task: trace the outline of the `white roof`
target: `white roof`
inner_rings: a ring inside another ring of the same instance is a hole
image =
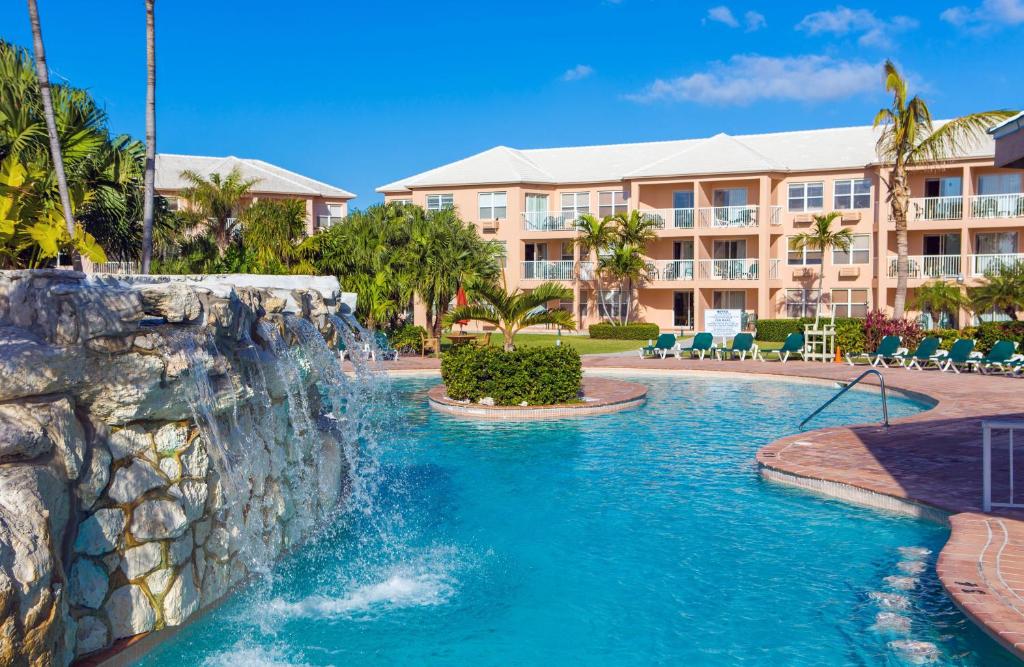
[[[239,158],[234,156],[220,157],[197,156],[161,153],[156,156],[155,186],[157,190],[174,191],[183,189],[189,185],[180,177],[181,171],[190,170],[205,176],[215,173],[226,175],[237,167],[244,179],[258,179],[251,192],[260,193],[329,197],[348,199],[355,197],[353,193],[257,159]]]
[[[1012,133],[1024,126],[1024,110],[988,130],[989,134],[993,135],[994,137],[999,138]]]
[[[869,126],[746,135],[717,134],[709,138],[627,144],[537,149],[517,149],[501,146],[377,188],[378,192],[404,192],[414,188],[477,184],[520,183],[547,184],[597,183],[639,178],[715,174],[817,171],[827,169],[860,168],[878,162],[875,147],[879,131]],[[983,136],[963,157],[985,157],[994,155],[994,143],[990,136]]]

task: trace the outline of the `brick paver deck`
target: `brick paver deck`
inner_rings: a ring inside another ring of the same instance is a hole
[[[767,478],[788,480],[848,499],[858,492],[881,499],[876,505],[909,509],[920,506],[924,515],[948,517],[952,533],[938,560],[937,574],[954,602],[982,628],[1020,658],[1024,659],[1024,512],[981,513],[981,421],[990,418],[1024,418],[1024,379],[968,374],[911,371],[881,368],[889,388],[926,396],[938,402],[933,409],[895,421],[888,430],[876,424],[808,431],[779,440],[762,448],[756,456]],[[791,362],[782,365],[778,362],[654,359],[617,355],[584,356],[584,368],[654,371],[759,374],[848,382],[865,369],[861,366]],[[1005,441],[993,441],[994,498],[1008,498],[1008,460]],[[409,371],[438,369],[437,359],[409,358],[387,364],[390,370]],[[1015,487],[1024,490],[1024,465],[1016,469]],[[867,378],[863,384],[876,384],[875,378]]]

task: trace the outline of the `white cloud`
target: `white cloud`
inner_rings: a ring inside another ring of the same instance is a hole
[[[764,15],[754,11],[747,11],[744,15],[746,26],[746,32],[752,32],[760,29],[766,27],[766,20]]]
[[[880,65],[863,62],[836,60],[826,56],[812,55],[789,57],[776,57],[753,55],[735,55],[727,62],[713,62],[707,70],[672,79],[657,79],[639,93],[626,95],[627,99],[642,103],[664,100],[669,101],[683,101],[711,104],[747,105],[760,100],[814,102],[846,98],[880,89]]]
[[[563,81],[574,81],[583,79],[588,77],[594,73],[594,70],[591,66],[583,64],[579,64],[565,71],[561,77]]]
[[[840,36],[859,34],[858,44],[882,48],[891,48],[893,44],[892,37],[896,34],[916,28],[918,24],[917,20],[906,16],[896,16],[887,21],[876,16],[872,10],[864,9],[852,9],[838,4],[834,10],[823,10],[806,15],[794,28],[812,35],[829,34]]]
[[[707,19],[721,23],[733,28],[739,27],[739,22],[735,17],[729,7],[723,5],[714,7],[708,10]]]
[[[958,6],[947,9],[940,14],[941,19],[955,26],[974,32],[989,32],[1003,27],[1024,24],[1024,0],[983,0],[980,5],[973,9],[963,6]]]

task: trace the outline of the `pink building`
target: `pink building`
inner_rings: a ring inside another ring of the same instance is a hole
[[[646,248],[648,276],[635,295],[639,317],[668,331],[703,329],[706,308],[743,309],[751,319],[813,315],[822,253],[792,249],[791,238],[808,228],[815,213],[841,211],[840,224],[854,233],[856,242],[849,252],[830,252],[825,261],[825,300],[837,316],[861,316],[874,307],[891,308],[895,291],[895,231],[887,211],[886,166],[879,163],[874,149],[878,131],[866,126],[830,129],[633,144],[523,150],[500,146],[378,188],[387,201],[408,201],[432,210],[455,205],[463,218],[476,224],[484,237],[505,245],[507,284],[527,289],[549,279],[573,287],[573,304],[566,303],[584,327],[626,307],[617,285],[591,281],[594,257],[581,257],[573,245],[575,217],[586,212],[601,216],[637,209],[650,215],[659,225],[657,239]],[[1024,259],[1024,169],[996,169],[992,137],[983,137],[971,151],[948,163],[913,173],[910,218],[911,289],[939,277],[973,285],[987,272]],[[969,322],[969,313],[957,313],[961,323]],[[573,280],[578,265],[583,280]]]
[[[188,169],[206,177],[216,172],[224,177],[237,167],[243,178],[257,180],[251,191],[251,201],[266,198],[305,200],[307,216],[307,232],[311,234],[338,222],[348,213],[348,203],[355,195],[345,190],[307,177],[261,160],[241,158],[232,156],[222,157],[194,156],[162,153],[156,156],[156,191],[167,199],[172,209],[188,204],[184,201],[179,201],[181,191],[188,186],[179,174]]]

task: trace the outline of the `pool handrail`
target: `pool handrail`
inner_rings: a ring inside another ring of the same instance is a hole
[[[842,387],[838,393],[819,407],[810,415],[801,422],[799,426],[801,429],[808,422],[820,413],[868,375],[873,374],[877,376],[879,380],[881,391],[883,418],[883,424],[886,428],[890,426],[888,414],[887,401],[887,393],[884,378],[881,372],[876,369],[872,368],[866,370],[855,379]]]

